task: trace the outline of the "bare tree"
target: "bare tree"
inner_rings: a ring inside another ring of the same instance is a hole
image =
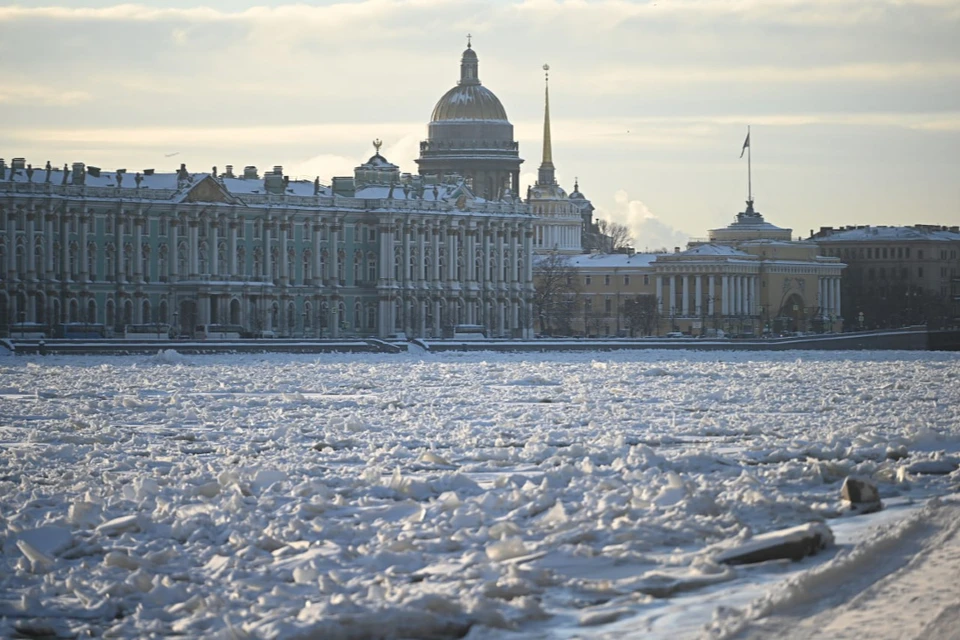
[[[615,253],[622,252],[632,247],[633,239],[632,235],[628,227],[624,224],[603,219],[597,219],[597,225],[598,229],[601,234],[609,238],[611,251]]]
[[[632,299],[626,300],[622,306],[631,337],[638,332],[642,335],[651,335],[658,321],[657,304],[656,296],[652,294],[641,294]]]
[[[553,252],[535,259],[534,272],[534,311],[542,334],[570,334],[572,330],[572,323],[579,301],[579,290],[577,273],[566,256]]]

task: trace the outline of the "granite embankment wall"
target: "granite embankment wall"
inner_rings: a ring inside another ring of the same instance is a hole
[[[268,352],[297,353],[336,353],[340,352],[397,353],[415,349],[434,352],[453,351],[487,351],[522,352],[639,350],[648,349],[771,351],[790,350],[929,350],[960,351],[960,331],[928,331],[924,329],[833,334],[773,339],[743,340],[672,339],[663,338],[594,340],[576,339],[542,339],[527,341],[499,340],[464,341],[442,340],[433,341],[393,342],[376,339],[353,340],[255,340],[190,342],[186,341],[139,341],[115,340],[78,341],[62,340],[0,340],[0,353],[65,355],[70,354],[150,354],[169,349],[182,353],[245,353]]]

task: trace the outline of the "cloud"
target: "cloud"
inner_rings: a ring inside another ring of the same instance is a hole
[[[88,91],[63,89],[53,87],[33,84],[0,84],[0,104],[20,105],[69,106],[89,101],[93,98]]]
[[[684,247],[690,238],[689,235],[660,220],[647,206],[644,202],[636,199],[630,199],[626,191],[621,189],[614,194],[614,204],[611,209],[597,208],[595,216],[624,224],[629,228],[633,236],[633,246],[639,251],[655,251],[666,249],[671,251],[675,247]]]

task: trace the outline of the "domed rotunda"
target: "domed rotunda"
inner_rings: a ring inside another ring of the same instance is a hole
[[[420,175],[436,175],[441,179],[450,174],[458,174],[469,180],[476,195],[492,200],[518,194],[520,165],[523,161],[518,155],[518,145],[513,136],[513,126],[509,121],[503,105],[493,92],[480,84],[477,55],[469,42],[461,58],[461,72],[459,82],[442,96],[435,106],[429,123],[427,140],[421,142],[418,162]]]

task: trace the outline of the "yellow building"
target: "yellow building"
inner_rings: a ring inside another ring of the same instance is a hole
[[[754,336],[768,333],[841,331],[840,278],[844,265],[838,257],[819,255],[817,243],[792,239],[792,231],[767,223],[749,200],[746,207],[728,227],[710,230],[708,240],[691,242],[686,250],[660,254],[583,255],[567,258],[580,303],[571,326],[574,334],[603,336],[681,333],[692,335],[731,335]]]

